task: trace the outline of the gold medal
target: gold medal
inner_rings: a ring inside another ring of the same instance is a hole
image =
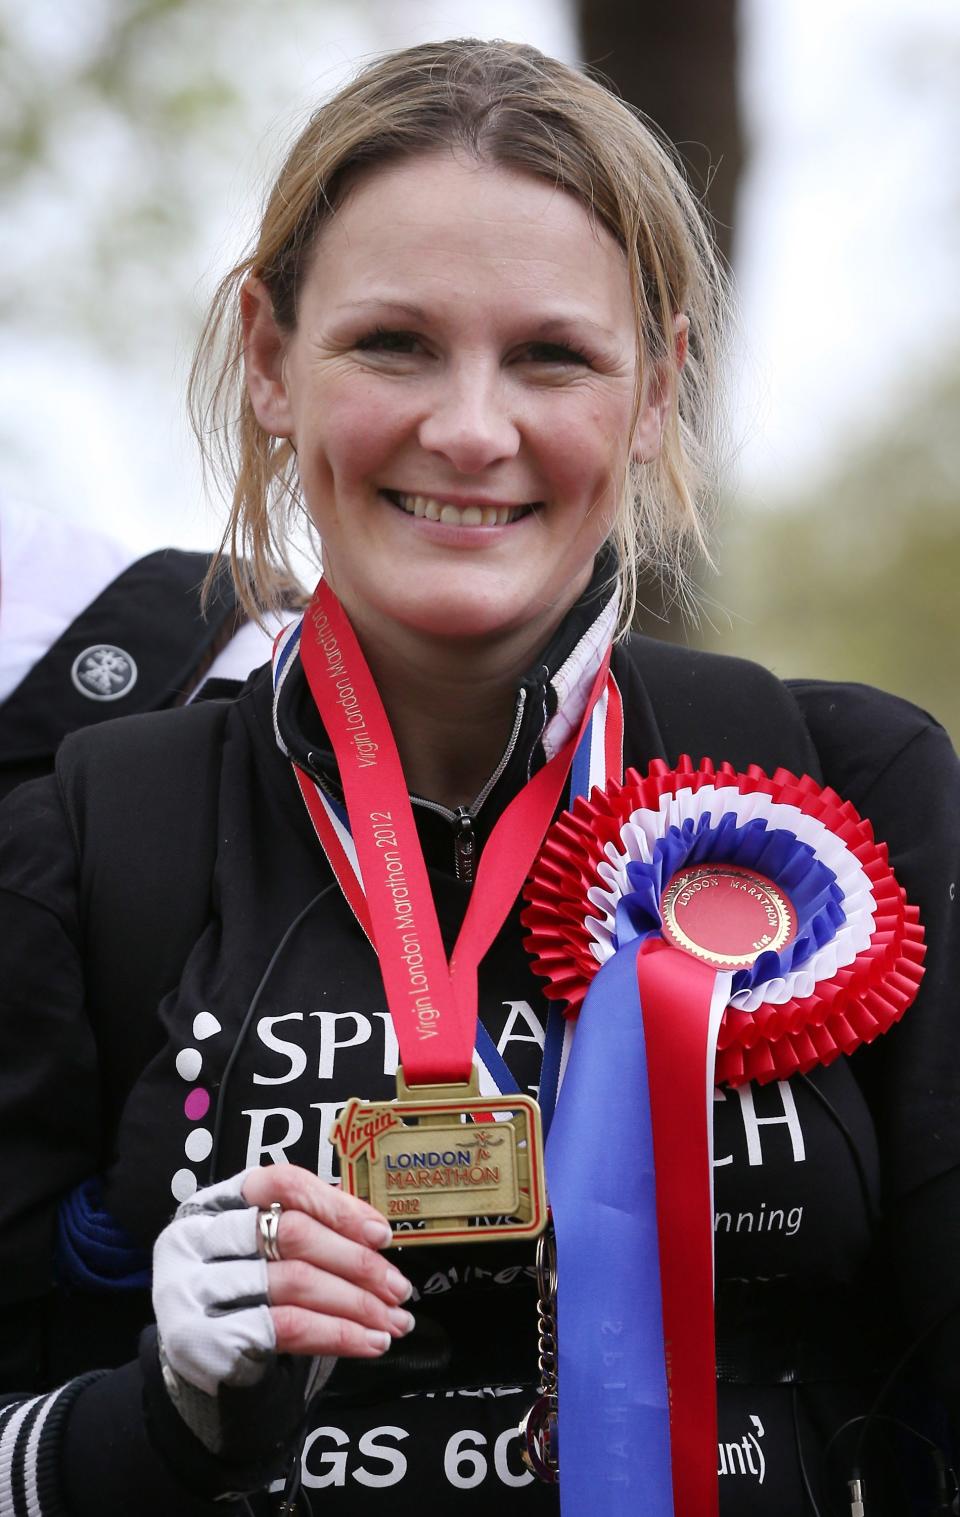
[[[330,1137],[339,1156],[343,1188],[373,1205],[397,1229],[396,1244],[403,1247],[537,1237],[545,1225],[547,1213],[540,1114],[536,1101],[524,1094],[480,1096],[475,1069],[469,1084],[407,1086],[400,1070],[397,1075],[398,1099],[392,1102],[364,1102],[354,1097],[341,1112]]]
[[[796,937],[797,917],[790,900],[769,878],[752,869],[730,863],[710,864],[683,867],[672,877],[660,903],[664,937],[676,947],[720,970],[733,971],[751,966],[762,951],[778,952]]]

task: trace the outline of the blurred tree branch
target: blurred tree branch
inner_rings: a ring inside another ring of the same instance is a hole
[[[629,4],[626,0],[578,0],[579,28],[583,61],[613,84],[620,94],[652,120],[679,152],[692,185],[712,219],[720,253],[729,263],[733,236],[736,193],[745,152],[737,86],[737,9],[735,0],[687,0],[673,5],[657,0]],[[669,602],[659,581],[650,578],[641,587],[642,607],[635,625],[648,634],[675,641],[702,641],[699,628],[691,629],[679,608]]]
[[[623,97],[651,118],[678,150],[688,170],[692,186],[700,193],[714,221],[718,245],[729,262],[738,182],[745,154],[737,84],[738,44],[736,0],[683,0],[678,5],[656,0],[628,4],[626,0],[578,0],[579,27],[584,61],[611,81]]]

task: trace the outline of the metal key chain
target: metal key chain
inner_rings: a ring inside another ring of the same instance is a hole
[[[555,1233],[551,1219],[537,1241],[536,1262],[536,1275],[538,1294],[538,1343],[539,1395],[520,1424],[521,1458],[526,1467],[543,1482],[553,1484],[559,1480],[559,1448],[558,1429],[556,1301],[557,1297],[557,1261]]]

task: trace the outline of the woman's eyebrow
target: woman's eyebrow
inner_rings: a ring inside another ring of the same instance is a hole
[[[572,328],[587,328],[600,338],[610,342],[618,342],[618,334],[603,325],[585,312],[576,310],[565,313],[549,315],[523,323],[531,336],[546,339],[570,334]],[[337,308],[338,313],[391,310],[402,313],[408,318],[419,323],[427,323],[431,317],[423,307],[412,302],[385,294],[345,302]]]
[[[565,314],[545,317],[530,328],[532,335],[547,338],[552,336],[557,337],[570,333],[572,329],[587,328],[599,337],[611,342],[618,341],[618,334],[606,327],[584,312],[572,311]]]
[[[422,307],[407,301],[384,295],[370,297],[354,301],[345,302],[337,308],[339,312],[379,310],[389,309],[401,312],[415,321],[424,322],[428,319],[427,313]]]

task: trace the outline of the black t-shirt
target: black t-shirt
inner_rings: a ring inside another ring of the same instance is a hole
[[[8,803],[0,856],[7,928],[1,1031],[9,1057],[0,1073],[0,1126],[4,1155],[0,1230],[9,1330],[0,1349],[5,1386],[23,1389],[23,1366],[32,1364],[36,1385],[91,1364],[121,1363],[133,1353],[134,1298],[88,1303],[52,1280],[51,1231],[58,1197],[88,1173],[103,1172],[108,1209],[138,1242],[148,1247],[179,1201],[208,1180],[215,1094],[232,1059],[216,1168],[221,1177],[256,1163],[292,1161],[334,1178],[329,1129],[346,1098],[392,1096],[397,1049],[373,953],[337,890],[320,899],[278,955],[237,1048],[255,991],[289,924],[329,878],[290,772],[273,739],[270,692],[261,678],[231,712],[219,764],[216,856],[209,909],[176,982],[160,1002],[150,1058],[132,1082],[114,1076],[123,1028],[97,1026],[97,1007],[84,1007],[81,967],[85,904],[78,896],[74,843],[54,781],[21,792]],[[855,696],[856,725],[871,753],[846,792],[874,818],[927,921],[934,975],[917,1005],[879,1047],[787,1083],[718,1092],[715,1107],[715,1175],[721,1510],[725,1514],[803,1512],[805,1481],[820,1489],[823,1448],[845,1418],[863,1413],[901,1331],[901,1313],[924,1317],[910,1293],[926,1289],[916,1239],[933,1225],[918,1197],[960,1161],[957,1061],[940,1000],[950,974],[949,880],[956,844],[939,833],[906,846],[925,803],[939,824],[946,821],[938,786],[956,785],[943,735],[920,713],[871,693]],[[556,1492],[533,1481],[520,1464],[515,1429],[537,1381],[533,1248],[486,1244],[463,1250],[410,1250],[397,1261],[415,1282],[416,1348],[425,1367],[391,1377],[390,1366],[340,1366],[312,1411],[303,1458],[304,1493],[320,1512],[478,1511],[494,1500],[503,1514],[558,1510]],[[537,1090],[546,1007],[526,957],[516,908],[480,970],[480,1016],[522,1089]],[[619,670],[627,704],[627,762],[674,756],[656,683],[680,686],[671,659],[712,677],[701,705],[727,709],[746,667],[670,649],[659,664],[641,641]],[[468,889],[454,878],[451,841],[442,818],[417,814],[447,949],[464,912]],[[778,731],[792,702],[778,685],[781,708],[738,740],[771,770],[778,758],[799,768],[806,730],[796,714],[793,733]],[[877,1221],[882,1199],[894,1222],[895,1256],[907,1276],[906,1293],[896,1296]],[[732,737],[719,745],[704,717],[702,750],[746,764]],[[924,1118],[926,1137],[902,1144],[909,1111]],[[825,686],[799,692],[816,727]],[[99,1362],[79,1322],[96,1319]],[[190,861],[164,858],[156,866],[167,877]],[[123,922],[117,922],[117,955],[123,963]],[[630,704],[631,678],[647,693]]]

